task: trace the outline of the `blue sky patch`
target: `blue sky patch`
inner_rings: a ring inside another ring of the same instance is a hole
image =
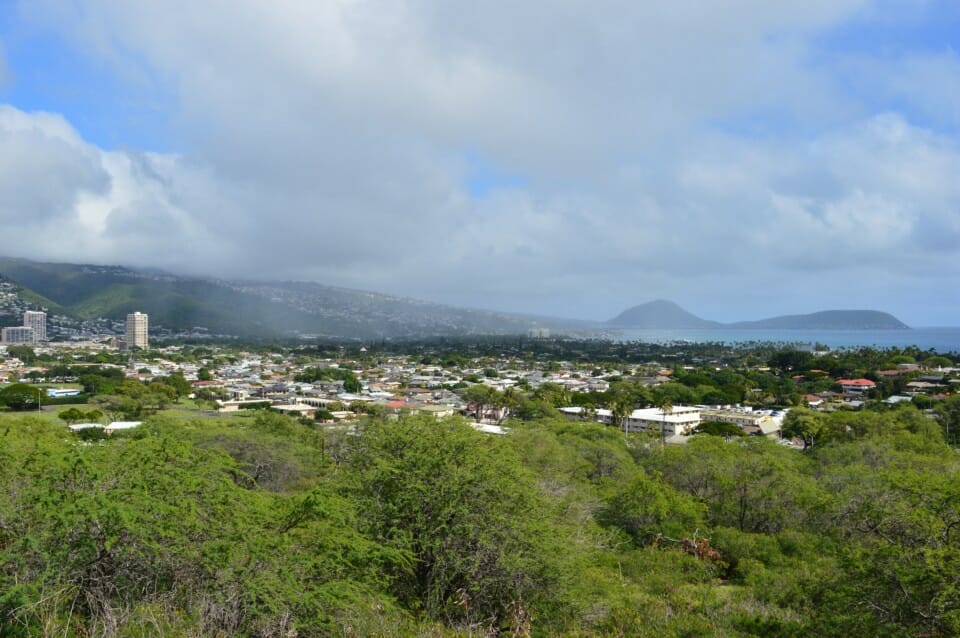
[[[466,156],[468,167],[465,186],[470,197],[474,199],[481,199],[489,195],[491,191],[503,189],[522,188],[527,185],[527,180],[521,176],[509,173],[500,169],[489,159],[474,151],[467,151]]]
[[[136,91],[119,78],[116,70],[92,56],[78,52],[67,41],[53,33],[40,31],[23,24],[14,2],[0,0],[0,42],[3,46],[9,75],[5,84],[0,84],[0,101],[24,111],[44,111],[63,115],[84,139],[105,149],[128,149],[163,152],[176,150],[176,137],[171,125],[171,114],[176,112],[174,99],[157,85],[155,77],[150,77],[154,86],[139,87]]]

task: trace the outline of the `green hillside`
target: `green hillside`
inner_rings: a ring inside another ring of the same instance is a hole
[[[201,326],[215,333],[265,337],[306,334],[336,338],[384,338],[479,334],[523,334],[533,325],[555,329],[582,329],[592,327],[589,323],[445,306],[419,300],[308,283],[290,282],[235,282],[188,277],[110,266],[39,263],[21,259],[0,258],[0,273],[31,291],[46,306],[78,319],[121,319],[130,312],[141,311],[150,315],[151,325],[176,330],[187,330]]]
[[[66,309],[61,306],[50,299],[34,291],[24,287],[14,280],[4,277],[0,273],[0,282],[8,281],[16,286],[18,296],[26,302],[35,306],[47,308],[49,311],[60,314],[68,314]]]
[[[0,636],[244,636],[248,637],[417,636],[448,638],[474,636],[787,637],[960,636],[960,538],[960,469],[956,449],[945,440],[943,428],[914,407],[879,412],[840,410],[827,415],[799,409],[785,423],[796,433],[816,432],[816,442],[803,453],[761,437],[693,436],[686,444],[661,447],[652,439],[598,424],[545,416],[527,422],[510,420],[508,434],[496,437],[476,431],[460,417],[369,417],[347,430],[320,428],[274,413],[215,418],[181,418],[169,413],[146,417],[144,427],[115,433],[93,444],[46,413],[0,414]]]
[[[57,312],[81,319],[109,318],[122,319],[126,314],[138,310],[150,314],[152,323],[174,329],[187,329],[197,326],[203,326],[213,331],[244,336],[259,334],[277,334],[290,330],[311,328],[309,318],[302,312],[246,294],[240,293],[215,282],[139,272],[120,267],[41,263],[12,259],[0,259],[0,273],[24,287],[23,298],[43,300],[37,302]]]

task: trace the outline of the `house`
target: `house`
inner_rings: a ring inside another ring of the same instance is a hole
[[[894,405],[898,403],[907,402],[912,401],[912,397],[908,396],[900,395],[893,395],[883,400],[883,402],[887,404]]]
[[[420,405],[416,407],[416,412],[425,415],[432,415],[438,419],[451,416],[455,413],[454,408],[449,406],[433,405]]]
[[[897,369],[895,370],[879,370],[875,373],[878,377],[887,378],[893,378],[902,375],[905,371]]]
[[[298,403],[272,405],[271,409],[275,410],[287,415],[298,416],[313,417],[319,409],[315,406]]]
[[[914,381],[906,384],[906,388],[912,393],[916,394],[923,393],[927,393],[940,387],[940,384],[932,383],[924,381]]]
[[[781,431],[781,423],[773,420],[768,420],[755,425],[742,426],[742,430],[749,436],[761,436],[773,439],[779,439]]]
[[[839,379],[838,383],[843,390],[843,395],[864,396],[870,391],[876,388],[876,383],[868,379],[862,378],[856,379]]]

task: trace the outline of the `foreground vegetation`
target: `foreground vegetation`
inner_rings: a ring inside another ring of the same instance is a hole
[[[43,416],[0,414],[0,635],[248,635],[253,636],[396,635],[621,635],[626,636],[753,635],[958,635],[960,626],[960,460],[936,423],[911,406],[889,412],[819,415],[799,410],[790,427],[829,432],[801,453],[761,438],[696,436],[686,445],[661,448],[656,440],[624,435],[612,427],[547,418],[507,422],[512,432],[502,438],[478,433],[462,419],[370,419],[348,430],[325,431],[271,412],[235,418],[192,419],[152,416],[137,430],[85,441]]]

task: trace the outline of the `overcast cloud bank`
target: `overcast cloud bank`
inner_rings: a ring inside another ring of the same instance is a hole
[[[885,4],[850,0],[811,1],[794,7],[759,0],[734,3],[526,3],[362,2],[117,2],[25,3],[17,14],[18,30],[0,71],[15,99],[18,60],[33,37],[55,37],[117,78],[128,95],[164,95],[156,127],[175,142],[176,153],[95,142],[65,113],[0,105],[0,223],[0,253],[39,259],[123,264],[218,276],[309,280],[469,306],[603,319],[646,299],[665,297],[720,320],[837,308],[875,308],[891,312],[912,325],[955,325],[958,321],[960,234],[960,58],[951,46],[850,45],[836,33],[851,26],[885,33],[887,22],[932,20],[951,5],[919,3],[897,16]]]

